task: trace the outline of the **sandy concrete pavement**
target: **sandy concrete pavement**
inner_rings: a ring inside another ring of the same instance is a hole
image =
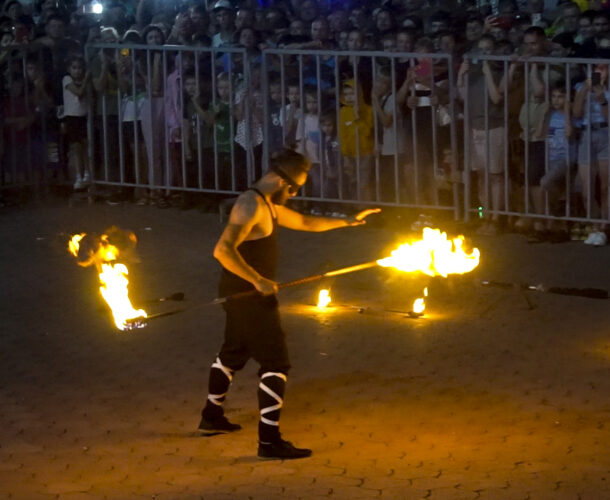
[[[472,237],[484,256],[477,271],[465,277],[429,280],[377,268],[335,279],[331,284],[335,302],[349,306],[319,312],[312,304],[319,284],[281,291],[282,312],[293,363],[282,419],[284,437],[315,450],[311,458],[298,461],[259,461],[256,457],[256,366],[252,362],[236,377],[226,404],[228,416],[245,428],[232,435],[203,438],[194,433],[206,391],[207,371],[222,338],[223,313],[220,308],[191,307],[216,296],[217,267],[210,254],[222,228],[216,214],[129,206],[85,205],[71,208],[58,204],[7,209],[0,213],[2,296],[0,307],[0,499],[174,499],[377,498],[400,499],[610,499],[610,311],[608,301],[481,287],[480,279],[541,283],[549,285],[610,288],[610,247],[592,248],[579,243],[529,244],[524,236]],[[185,303],[146,304],[149,314],[187,305],[188,311],[152,322],[146,329],[121,334],[113,326],[97,291],[97,278],[92,270],[79,268],[65,249],[67,235],[78,231],[99,232],[113,224],[136,231],[141,262],[130,266],[131,294],[135,305],[182,290],[187,296]],[[321,234],[281,232],[280,277],[283,281],[381,257],[409,231],[402,219]],[[387,310],[406,310],[425,285],[430,285],[429,314],[417,321]]]

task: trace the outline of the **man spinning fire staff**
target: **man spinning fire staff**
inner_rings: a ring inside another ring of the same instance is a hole
[[[249,297],[226,301],[223,305],[226,315],[224,342],[210,370],[208,386],[209,392],[198,430],[209,435],[238,431],[242,426],[231,422],[224,415],[223,404],[235,372],[243,368],[251,357],[260,364],[258,396],[260,415],[258,457],[265,459],[294,459],[311,456],[311,449],[296,447],[282,438],[279,429],[279,419],[290,365],[284,331],[281,326],[277,298],[278,284],[275,280],[278,250],[278,225],[295,230],[318,232],[344,227],[364,224],[367,216],[381,209],[364,210],[349,218],[343,219],[304,215],[283,206],[306,182],[310,165],[305,157],[291,150],[284,150],[270,162],[270,169],[249,189],[239,196],[231,212],[228,223],[214,249],[214,256],[223,266],[219,287],[220,297],[251,290],[259,292]]]

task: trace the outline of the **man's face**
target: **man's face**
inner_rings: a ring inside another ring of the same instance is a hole
[[[472,21],[467,23],[466,28],[466,38],[469,42],[473,42],[479,39],[483,33],[483,24],[478,21]]]
[[[301,36],[305,34],[305,24],[300,20],[295,20],[290,23],[289,31],[290,35],[295,36]]]
[[[328,39],[329,35],[329,30],[328,25],[325,21],[317,20],[312,23],[311,28],[311,39],[315,41],[319,40],[320,41],[324,41]]]
[[[544,50],[544,45],[542,40],[539,36],[535,34],[529,33],[524,36],[523,41],[523,47],[525,55],[531,56],[535,56],[542,55]]]
[[[361,33],[354,31],[349,33],[347,41],[347,46],[348,50],[352,51],[356,51],[362,49],[363,43],[363,38]]]
[[[381,11],[378,15],[376,21],[376,26],[379,31],[382,32],[386,31],[392,28],[392,19],[390,13],[387,11]]]
[[[64,23],[57,19],[53,19],[49,21],[46,27],[46,31],[48,36],[53,39],[60,39],[64,37],[65,27]]]
[[[303,186],[307,179],[307,173],[301,173],[293,180],[292,184],[282,178],[280,182],[280,185],[276,191],[271,195],[271,199],[272,203],[279,205],[283,205],[292,197],[298,194],[299,188]]]
[[[593,24],[589,18],[584,17],[579,20],[579,33],[584,40],[589,39],[594,36],[595,32]]]
[[[311,22],[317,17],[318,13],[317,7],[316,3],[310,0],[305,0],[307,1],[302,2],[300,9],[300,16],[299,16],[301,20],[307,23]]]
[[[216,12],[216,20],[221,29],[227,30],[233,27],[233,15],[231,11],[224,9],[222,9]]]
[[[401,32],[397,34],[396,41],[396,45],[397,51],[402,52],[411,52],[413,49],[413,38],[410,34]]]
[[[609,24],[608,19],[604,16],[599,16],[594,18],[593,23],[593,27],[596,34],[607,32],[609,28]]]
[[[579,26],[580,10],[577,6],[570,6],[563,9],[563,21],[564,31],[570,33],[575,33],[578,29]]]

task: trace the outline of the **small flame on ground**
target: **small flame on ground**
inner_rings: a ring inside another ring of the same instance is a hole
[[[139,318],[147,318],[147,313],[142,309],[135,309],[132,305],[128,295],[128,268],[123,264],[115,262],[119,255],[119,251],[117,247],[109,243],[107,235],[102,235],[99,239],[98,246],[89,253],[87,262],[78,264],[86,266],[94,264],[98,270],[100,283],[100,292],[112,311],[116,327],[122,330],[128,329],[128,321]],[[81,241],[87,234],[82,233],[73,236],[68,243],[68,248],[71,254],[78,258]]]
[[[319,293],[317,307],[321,309],[326,307],[331,301],[331,298],[329,294],[329,290],[327,289],[321,289]]]
[[[393,267],[404,272],[421,272],[431,276],[441,276],[446,277],[450,274],[466,274],[478,266],[480,258],[480,251],[474,247],[470,253],[466,253],[463,249],[464,237],[460,236],[449,240],[446,233],[436,229],[426,227],[423,231],[423,238],[414,242],[403,244],[391,252],[391,256],[377,261],[381,267]]]
[[[414,301],[412,308],[412,311],[417,314],[423,314],[425,310],[426,306],[425,305],[425,299],[428,295],[428,291],[427,286],[424,290],[424,297],[418,298]]]

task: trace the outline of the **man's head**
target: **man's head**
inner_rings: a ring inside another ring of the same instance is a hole
[[[297,194],[299,190],[306,182],[310,164],[306,157],[290,149],[284,149],[276,155],[270,161],[269,175],[273,176],[278,184],[278,188],[271,196],[271,200],[274,204],[281,205],[285,204],[288,199]]]
[[[525,30],[523,39],[522,48],[525,56],[542,56],[546,54],[548,41],[544,31],[540,26],[532,26]]]

